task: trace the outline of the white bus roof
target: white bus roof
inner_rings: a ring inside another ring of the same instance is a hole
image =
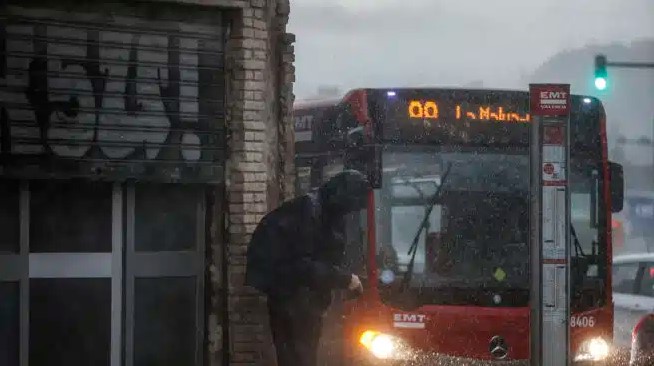
[[[317,107],[324,107],[335,106],[343,99],[339,98],[330,98],[328,99],[312,99],[296,101],[293,107],[294,110],[314,108]]]

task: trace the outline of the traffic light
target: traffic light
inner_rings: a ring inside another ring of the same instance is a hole
[[[606,89],[607,85],[607,71],[606,67],[607,61],[606,56],[602,55],[595,55],[595,86],[598,90],[602,90]]]

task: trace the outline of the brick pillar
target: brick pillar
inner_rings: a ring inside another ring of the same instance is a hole
[[[281,123],[279,124],[280,132],[280,171],[283,172],[284,177],[281,181],[281,189],[284,199],[289,199],[295,195],[295,141],[293,111],[294,98],[293,89],[293,84],[295,80],[295,68],[293,65],[295,58],[294,49],[295,35],[287,33],[283,33],[279,38],[280,44],[282,51],[280,69],[282,73],[280,92]],[[283,16],[287,19],[283,24],[287,23],[288,12]],[[287,3],[289,0],[282,0]]]
[[[235,18],[227,47],[228,97],[229,160],[226,171],[226,191],[228,204],[226,265],[227,283],[227,312],[229,365],[274,365],[274,357],[265,305],[265,298],[253,289],[243,286],[244,280],[247,246],[256,225],[266,212],[273,208],[278,202],[292,195],[293,158],[291,154],[293,142],[291,117],[293,99],[292,88],[294,70],[292,66],[292,37],[283,36],[288,18],[288,0],[268,0],[250,0],[250,6],[243,9]],[[279,189],[271,189],[271,185],[278,185]]]

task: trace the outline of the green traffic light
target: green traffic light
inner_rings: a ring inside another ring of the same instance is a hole
[[[605,78],[603,77],[596,77],[595,80],[595,87],[599,90],[605,90],[607,86],[607,82]]]
[[[602,55],[596,55],[595,60],[595,87],[599,90],[605,90],[607,86],[607,69],[606,71],[607,61],[606,56]]]

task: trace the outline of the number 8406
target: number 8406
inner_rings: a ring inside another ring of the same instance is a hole
[[[572,316],[571,319],[571,324],[570,322],[571,327],[583,327],[581,328],[590,327],[594,327],[596,322],[594,317],[592,316]]]

